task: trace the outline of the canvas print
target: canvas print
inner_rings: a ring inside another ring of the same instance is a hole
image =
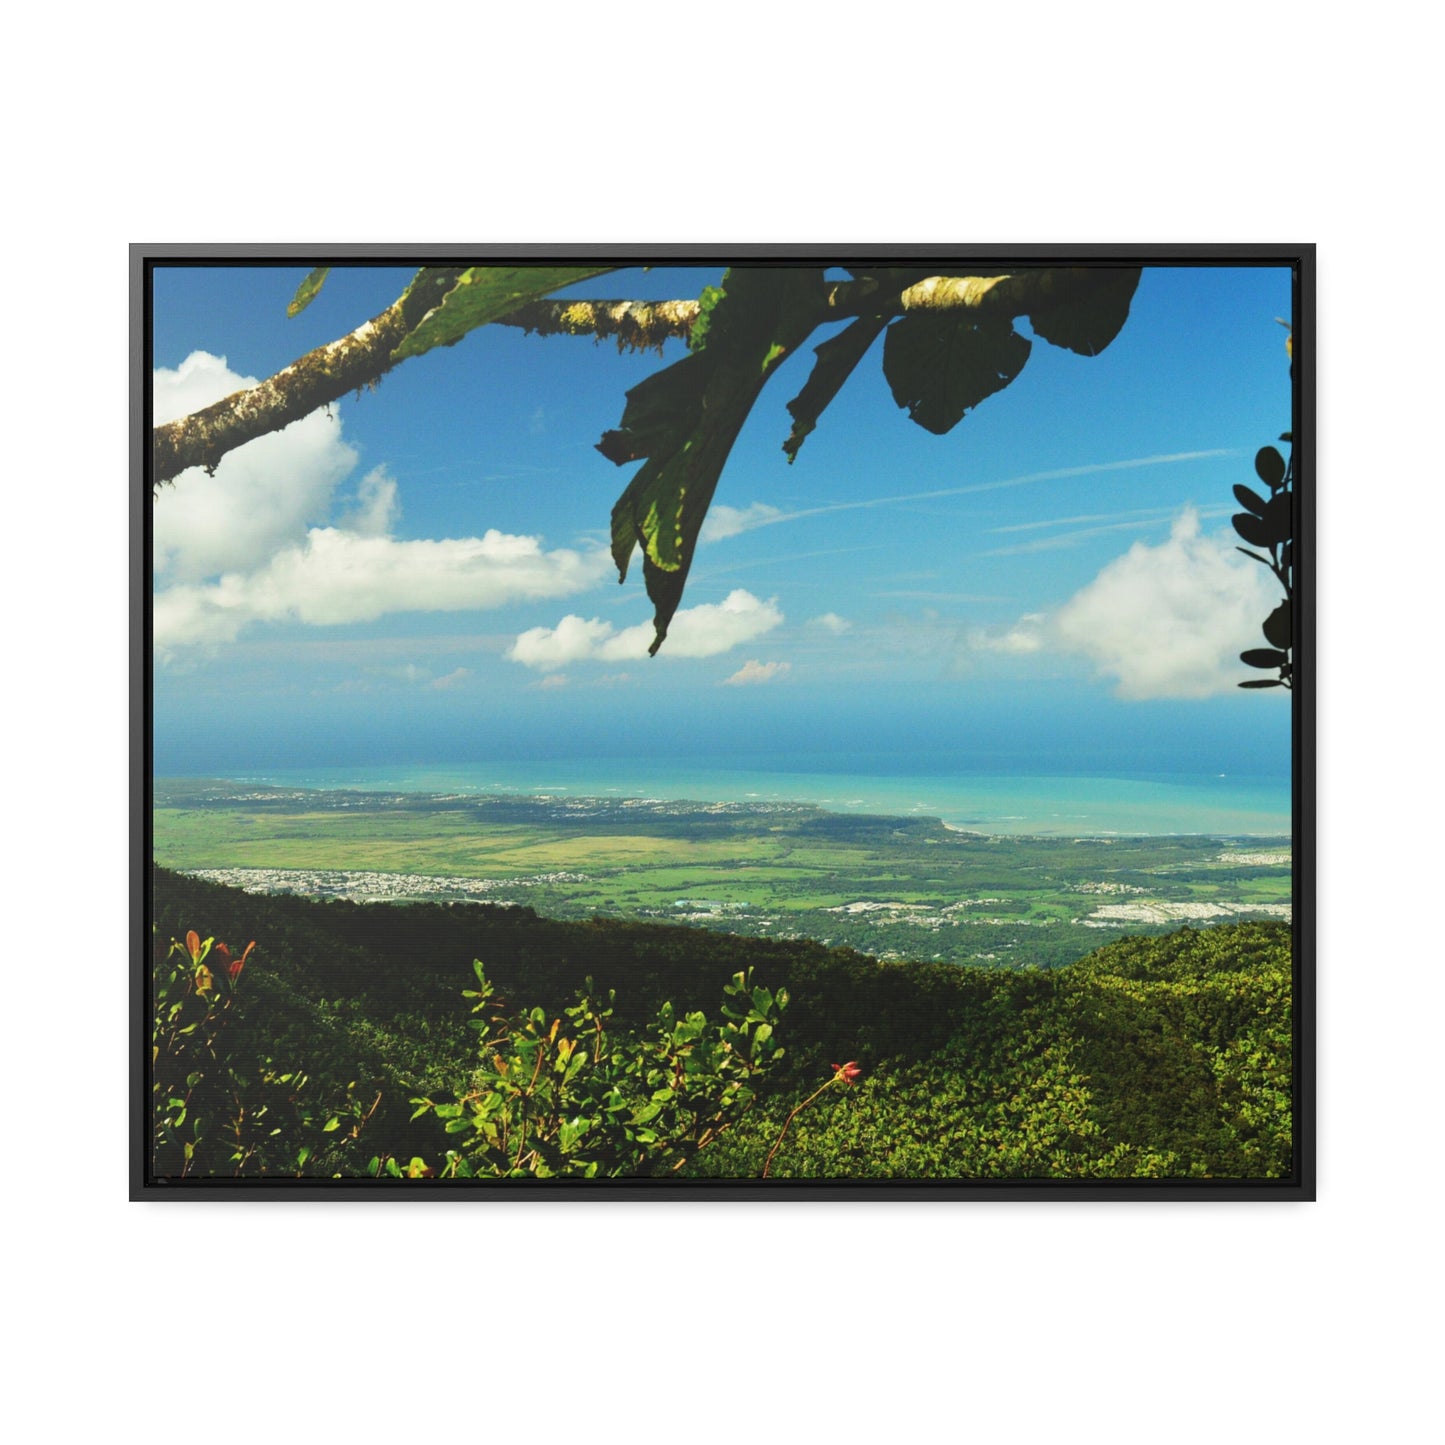
[[[1312,302],[1309,248],[1017,252],[483,252],[134,248],[143,744],[138,774],[139,1059],[134,1197],[369,1193],[402,1199],[531,1191],[697,1196],[1310,1197],[1308,508],[1298,504],[1309,409],[1301,368]]]

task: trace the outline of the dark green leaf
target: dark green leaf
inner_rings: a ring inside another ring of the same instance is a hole
[[[392,357],[393,361],[423,354],[437,346],[454,344],[472,330],[508,314],[525,303],[542,298],[566,286],[617,269],[609,266],[573,267],[522,266],[518,267],[474,266],[462,272],[439,306],[434,307],[397,347]]]
[[[1277,668],[1289,662],[1288,656],[1285,652],[1271,649],[1251,649],[1240,654],[1240,660],[1250,667],[1263,668]]]
[[[977,323],[951,316],[919,313],[904,317],[886,328],[882,366],[896,403],[907,409],[912,420],[934,434],[947,434],[969,409],[1009,384],[1023,368],[1032,345],[1006,322]]]
[[[322,287],[327,277],[330,267],[320,267],[313,270],[303,279],[287,309],[287,316],[293,318],[299,314],[312,302]]]
[[[634,545],[642,547],[647,591],[655,606],[653,654],[659,649],[682,596],[697,539],[730,449],[772,370],[804,341],[818,319],[816,291],[807,284],[810,272],[792,269],[759,267],[731,269],[724,278],[723,294],[712,309],[706,346],[630,391],[621,429],[606,434],[598,448],[614,462],[648,458],[612,510],[612,553],[624,579]]]
[[[1239,682],[1238,687],[1253,689],[1282,686],[1280,679],[1251,679]]]
[[[886,324],[886,317],[865,317],[857,319],[837,335],[815,348],[816,364],[801,392],[787,406],[794,420],[792,429],[783,447],[790,463],[794,460],[805,439],[815,428],[821,413],[832,401],[848,377]]]
[[[1037,310],[1029,316],[1029,323],[1036,334],[1055,345],[1086,355],[1097,355],[1117,336],[1129,314],[1130,306],[1142,272],[1137,268],[1102,268],[1089,274],[1095,284],[1078,300]]]
[[[1263,632],[1269,642],[1279,649],[1289,649],[1292,639],[1292,620],[1291,605],[1288,600],[1278,606],[1263,623]]]
[[[1255,470],[1260,480],[1273,489],[1279,486],[1284,480],[1286,468],[1284,460],[1279,451],[1271,446],[1260,449],[1255,458]]]
[[[1249,488],[1242,485],[1235,485],[1233,489],[1237,501],[1249,511],[1258,516],[1263,516],[1267,506],[1266,501]]]
[[[1275,539],[1272,532],[1263,519],[1248,513],[1241,513],[1233,515],[1232,522],[1236,533],[1255,546],[1270,547]]]
[[[1283,543],[1289,540],[1292,532],[1292,498],[1287,491],[1276,494],[1268,503],[1264,516],[1264,521],[1270,530],[1273,540]]]

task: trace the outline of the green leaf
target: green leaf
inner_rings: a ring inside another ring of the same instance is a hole
[[[730,269],[724,277],[723,293],[711,310],[705,349],[683,359],[629,391],[621,427],[604,435],[597,449],[616,463],[648,458],[612,509],[612,553],[624,581],[634,546],[642,548],[646,588],[655,608],[653,654],[660,648],[682,596],[701,527],[732,446],[768,378],[784,358],[796,350],[820,318],[821,271],[760,267]]]
[[[1267,446],[1259,450],[1255,459],[1255,470],[1261,481],[1273,489],[1278,487],[1283,482],[1286,472],[1286,467],[1283,457],[1275,447]]]
[[[1267,506],[1267,502],[1251,489],[1242,485],[1235,485],[1233,489],[1237,501],[1250,512],[1258,516],[1263,516]]]
[[[562,1153],[569,1153],[586,1132],[592,1127],[593,1121],[582,1117],[578,1117],[571,1120],[564,1120],[561,1125],[559,1135],[559,1146]]]
[[[1237,685],[1242,688],[1254,689],[1283,686],[1282,682],[1278,679],[1250,679],[1241,682]]]
[[[404,339],[392,354],[393,362],[420,355],[436,347],[454,344],[470,331],[506,315],[530,301],[540,299],[570,284],[618,269],[612,266],[570,267],[520,266],[476,266],[466,269],[443,298]]]
[[[1259,668],[1275,668],[1288,664],[1289,658],[1285,652],[1271,649],[1250,649],[1240,654],[1240,660],[1248,666]]]
[[[886,329],[882,367],[896,403],[908,410],[911,419],[935,435],[946,434],[967,411],[1009,384],[1021,370],[1031,352],[1031,343],[1005,322],[978,323],[955,317],[920,313],[903,317]]]
[[[1274,647],[1281,649],[1289,649],[1292,639],[1292,616],[1291,603],[1287,600],[1279,605],[1264,622],[1263,631],[1266,638]]]
[[[1272,530],[1263,519],[1248,513],[1240,513],[1232,516],[1232,523],[1235,531],[1248,542],[1255,546],[1268,547],[1272,545],[1275,539]]]
[[[1077,300],[1037,310],[1027,318],[1035,334],[1055,345],[1089,356],[1098,354],[1113,341],[1126,320],[1143,269],[1137,268],[1101,268],[1089,274],[1095,284]]]
[[[321,289],[329,273],[330,267],[324,266],[312,270],[302,281],[287,308],[287,316],[293,318],[301,313],[315,298]]]
[[[786,405],[794,420],[791,431],[782,448],[792,464],[805,439],[815,428],[822,412],[831,402],[886,324],[885,317],[860,317],[839,333],[815,348],[816,361],[812,372],[800,393]]]

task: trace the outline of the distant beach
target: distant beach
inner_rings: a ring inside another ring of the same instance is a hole
[[[284,769],[227,774],[236,781],[279,786],[409,792],[573,797],[646,798],[708,802],[803,802],[835,812],[937,817],[950,827],[983,833],[1041,836],[1178,835],[1203,834],[1280,837],[1292,835],[1291,787],[1289,778],[1176,775],[1141,778],[997,775],[947,771],[891,772],[893,760],[867,756],[852,771],[830,758],[831,771],[796,770],[783,759],[777,768],[706,761],[694,764],[613,759]]]

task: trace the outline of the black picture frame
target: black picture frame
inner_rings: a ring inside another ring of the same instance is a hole
[[[210,245],[137,243],[130,250],[131,373],[130,378],[131,859],[131,1201],[189,1200],[496,1199],[800,1200],[1219,1201],[1310,1201],[1316,1198],[1315,775],[1315,371],[1316,263],[1313,244],[766,245],[717,247],[693,245]],[[1293,1167],[1286,1177],[1263,1179],[696,1180],[641,1178],[594,1180],[459,1180],[371,1178],[166,1178],[155,1175],[152,1156],[153,818],[152,453],[150,443],[153,277],[156,266],[489,265],[594,261],[615,265],[834,264],[944,267],[950,275],[965,267],[1288,266],[1293,276],[1292,425],[1294,582],[1292,712]]]

